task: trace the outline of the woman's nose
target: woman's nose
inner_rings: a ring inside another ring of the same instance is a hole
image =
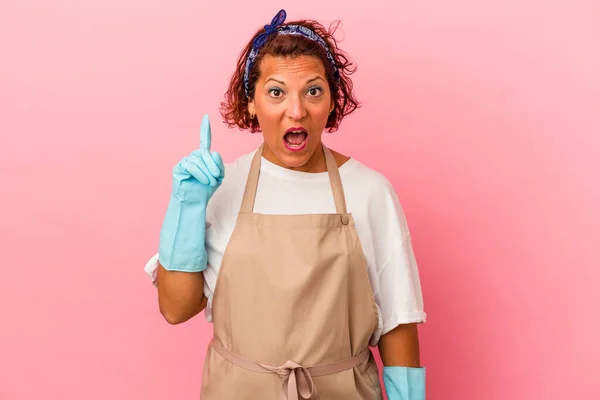
[[[301,120],[306,116],[307,112],[306,108],[301,98],[294,96],[296,97],[290,97],[287,109],[287,116],[295,120]]]

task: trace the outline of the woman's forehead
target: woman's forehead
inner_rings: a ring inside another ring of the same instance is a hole
[[[303,79],[309,76],[312,78],[317,75],[325,79],[325,70],[322,62],[318,57],[306,55],[301,55],[292,57],[288,56],[278,56],[266,55],[261,61],[259,68],[260,72],[259,80],[266,80],[272,77],[278,76],[284,79]]]

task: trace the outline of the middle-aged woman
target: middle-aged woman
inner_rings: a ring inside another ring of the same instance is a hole
[[[208,320],[213,322],[214,335],[207,352],[201,386],[201,400],[352,399],[382,399],[377,367],[369,346],[379,346],[386,392],[391,400],[425,399],[425,370],[420,364],[417,324],[426,322],[419,277],[405,216],[393,187],[385,177],[352,158],[329,149],[320,141],[323,131],[336,131],[344,117],[357,108],[351,81],[352,66],[328,30],[315,21],[297,21],[285,24],[286,13],[282,9],[264,29],[258,30],[241,55],[221,110],[227,125],[262,133],[264,141],[257,150],[243,155],[226,166],[217,152],[211,152],[211,134],[207,116],[202,122],[200,147],[178,163],[173,171],[172,193],[160,234],[159,252],[145,265],[157,288],[160,311],[170,324],[182,323],[205,309]],[[365,140],[376,140],[376,136],[365,133]]]

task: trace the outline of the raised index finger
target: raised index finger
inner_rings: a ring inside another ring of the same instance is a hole
[[[211,131],[209,119],[208,115],[204,115],[201,126],[200,133],[200,148],[205,150],[210,151],[211,143]]]

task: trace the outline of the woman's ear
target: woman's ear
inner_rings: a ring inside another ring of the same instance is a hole
[[[255,107],[254,100],[249,100],[248,105],[248,111],[252,119],[253,119],[256,113],[255,112]]]

